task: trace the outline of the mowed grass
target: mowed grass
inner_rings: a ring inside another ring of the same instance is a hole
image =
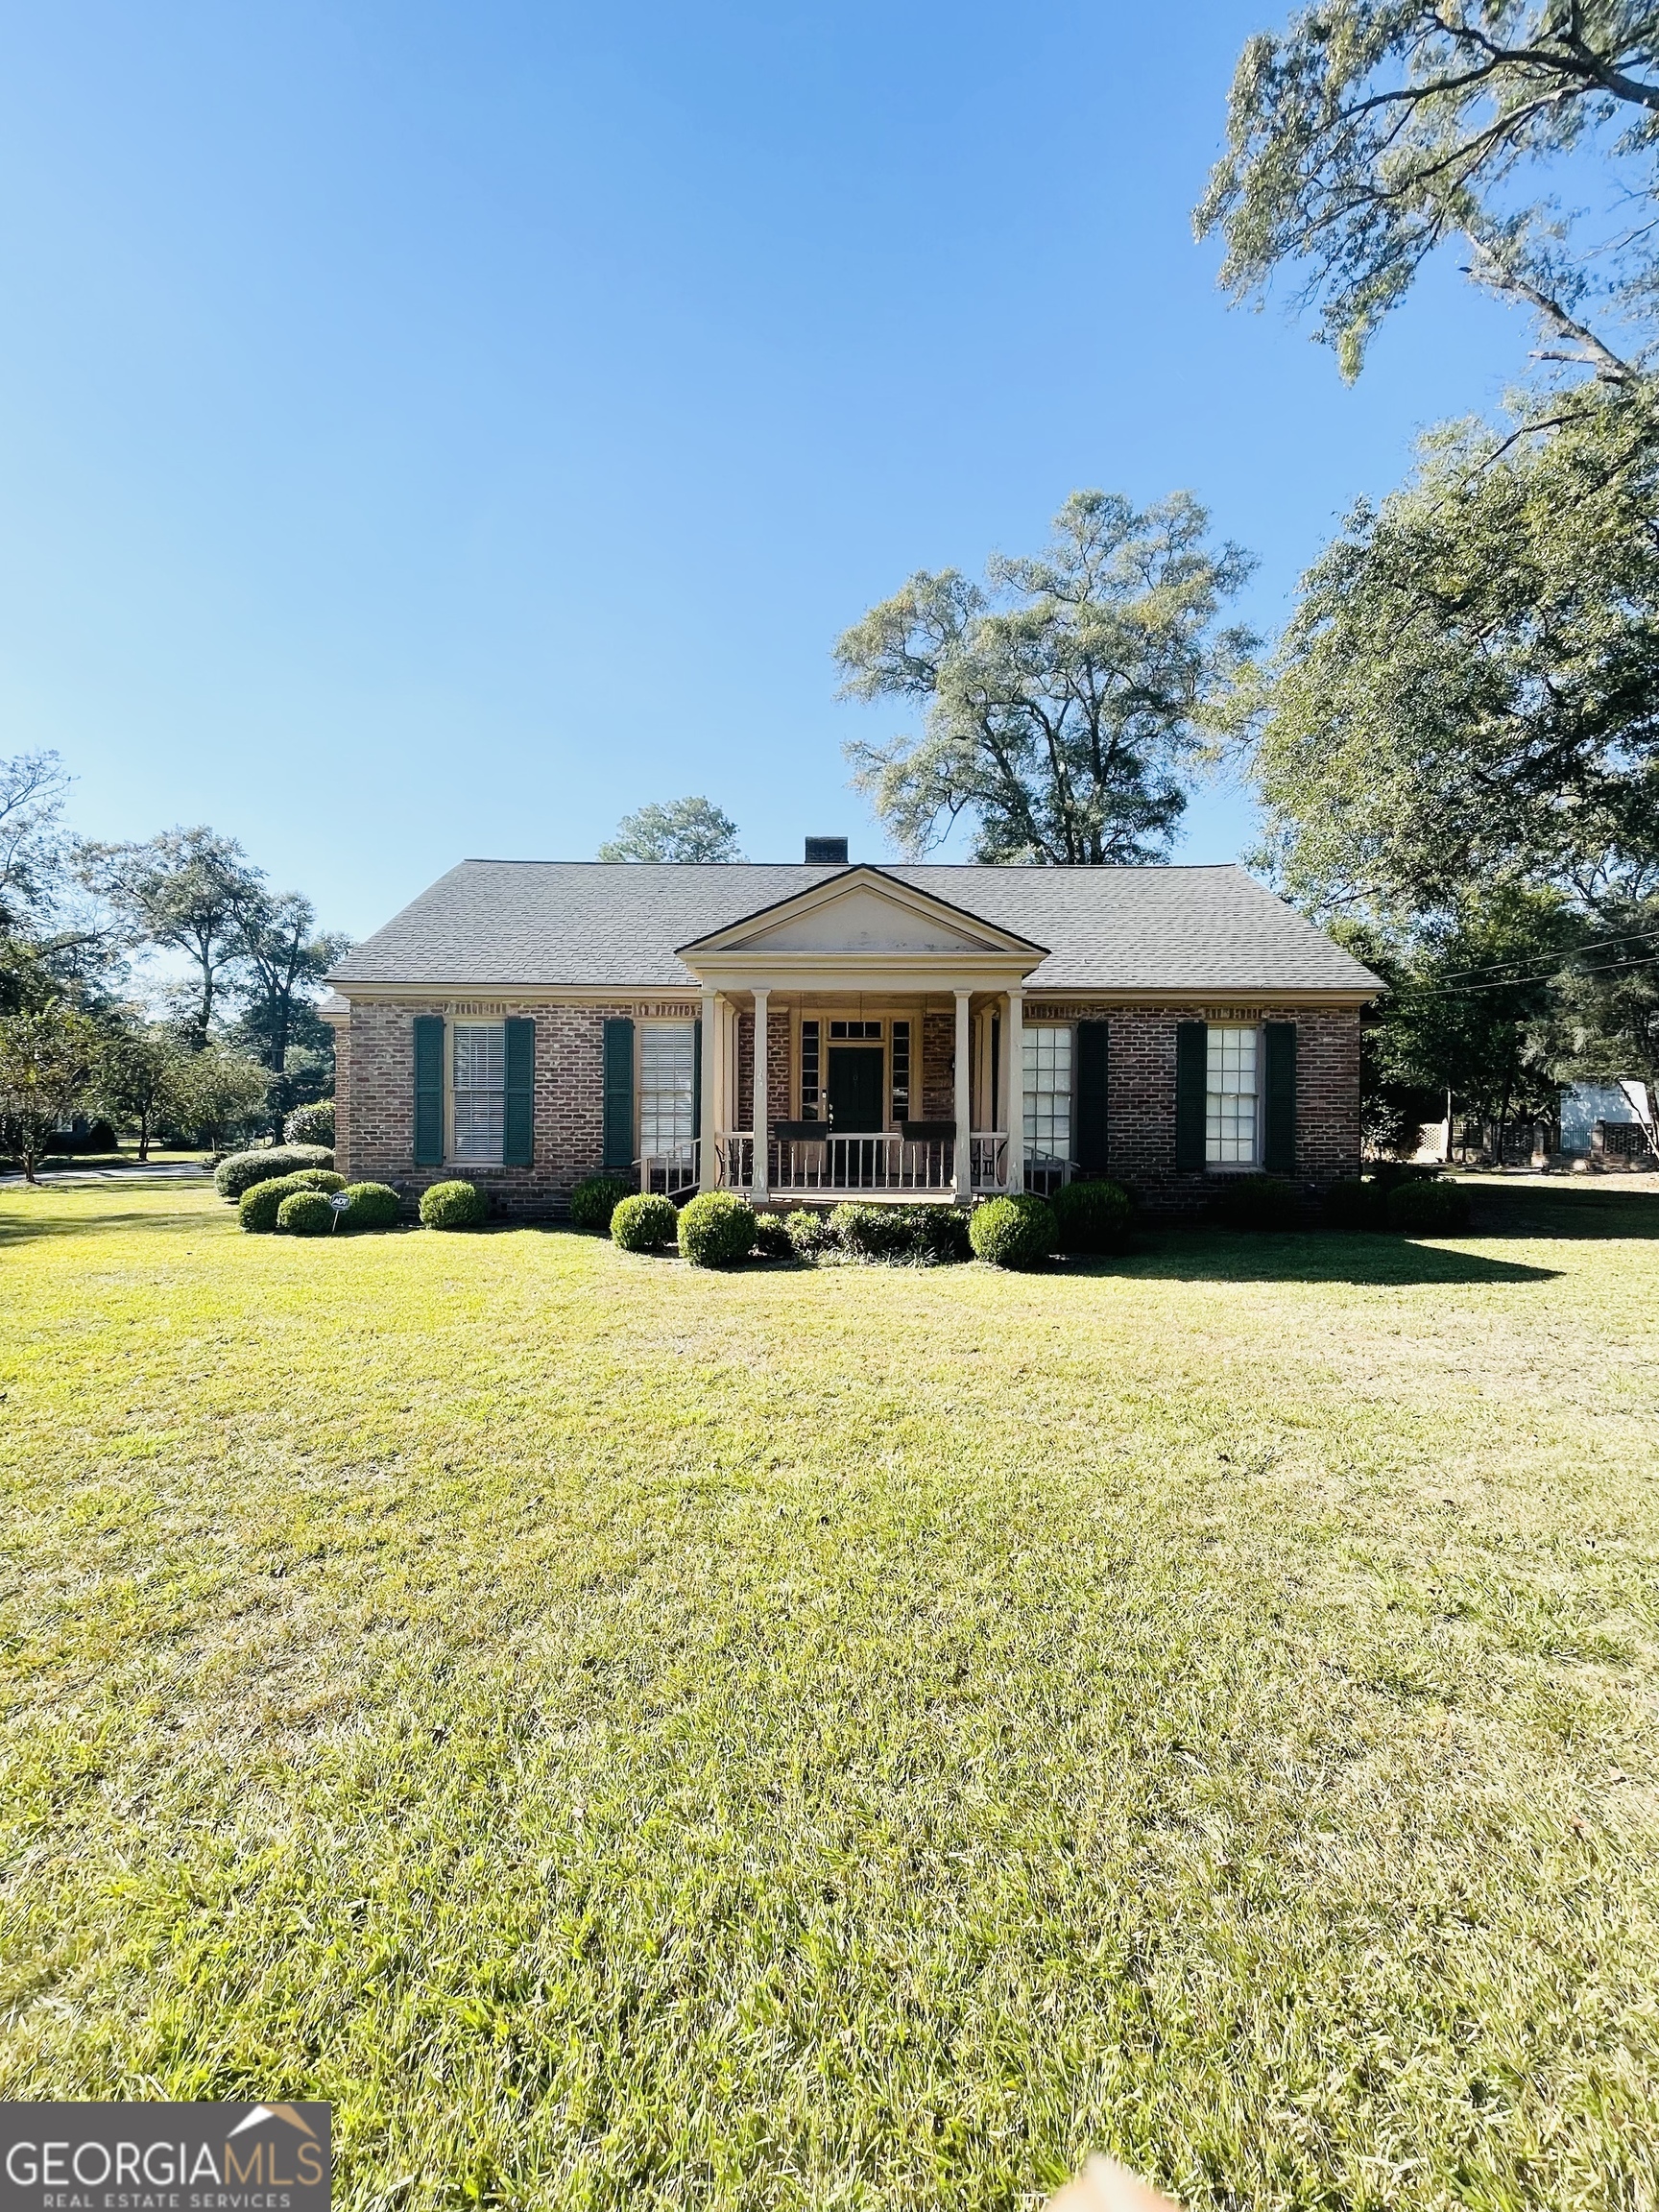
[[[1659,2193],[1654,1624],[1659,1599],[1659,1199],[1602,1190],[1487,1200],[1484,1234],[1443,1242],[1167,1235],[1121,1262],[1044,1277],[843,1268],[700,1275],[565,1233],[250,1239],[206,1190],[140,1184],[0,1193],[0,1474],[4,1517],[0,2096],[331,2099],[343,2205],[1022,2207],[1103,2148],[1201,2206],[1649,2206]]]

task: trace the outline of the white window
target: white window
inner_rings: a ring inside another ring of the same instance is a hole
[[[1258,1105],[1259,1032],[1255,1027],[1212,1025],[1208,1029],[1206,1093],[1206,1162],[1214,1166],[1251,1166],[1258,1160]]]
[[[501,1022],[457,1022],[451,1027],[452,1157],[458,1162],[500,1165],[503,1158],[505,1074],[505,1023]]]
[[[665,1151],[691,1141],[694,1128],[695,1052],[693,1024],[687,1023],[642,1025],[639,1034],[640,1086],[640,1150],[643,1155]]]
[[[1069,1163],[1071,1154],[1072,1031],[1069,1026],[1030,1025],[1023,1029],[1023,1125],[1027,1159]]]

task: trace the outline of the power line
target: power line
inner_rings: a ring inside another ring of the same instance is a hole
[[[1412,992],[1408,985],[1394,995],[1399,998],[1409,996],[1417,999],[1430,999],[1449,996],[1462,996],[1520,988],[1527,983],[1549,981],[1571,971],[1570,960],[1553,970],[1535,975],[1501,979],[1495,982],[1455,985],[1449,988]],[[1578,974],[1588,975],[1629,973],[1659,963],[1659,953],[1648,953],[1597,967],[1578,970]]]
[[[1448,972],[1443,980],[1455,981],[1462,978],[1495,974],[1499,969],[1534,964],[1544,959],[1576,956],[1586,951],[1603,950],[1615,945],[1659,939],[1659,928],[1633,931],[1584,942],[1566,955],[1517,955],[1509,959],[1474,966],[1464,970]]]

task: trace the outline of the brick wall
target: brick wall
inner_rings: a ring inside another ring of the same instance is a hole
[[[922,1018],[920,1106],[915,1118],[922,1119],[950,1121],[954,1119],[954,1003],[949,1009],[926,1009]]]
[[[769,1122],[795,1118],[792,1021],[788,1010],[778,1011],[769,1004],[767,1019],[767,1083]],[[746,1132],[753,1128],[754,1078],[754,1014],[741,1012],[737,1019],[737,1107],[733,1128]]]

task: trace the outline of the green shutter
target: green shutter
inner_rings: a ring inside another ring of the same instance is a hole
[[[692,1131],[693,1142],[700,1141],[702,1134],[703,1045],[703,1022],[699,1019],[693,1022],[693,1099]]]
[[[439,1016],[419,1016],[414,1019],[414,1164],[419,1167],[441,1165],[444,1158],[444,1075],[445,1020]]]
[[[1206,1164],[1206,1093],[1208,1061],[1207,1041],[1208,1023],[1188,1022],[1177,1023],[1176,1046],[1175,1151],[1177,1171],[1202,1171]]]
[[[1297,1125],[1297,1024],[1285,1022],[1271,1022],[1264,1024],[1265,1053],[1264,1118],[1262,1164],[1266,1172],[1287,1176],[1295,1174]]]
[[[1104,1176],[1107,1168],[1107,1108],[1108,1023],[1103,1020],[1089,1020],[1077,1023],[1076,1128],[1073,1149],[1075,1165],[1083,1176]]]
[[[634,1022],[626,1018],[606,1019],[603,1027],[603,1166],[608,1170],[627,1170],[634,1163]]]
[[[505,1073],[503,1160],[506,1166],[528,1166],[533,1163],[534,1100],[536,1022],[531,1018],[508,1018],[505,1022]]]

